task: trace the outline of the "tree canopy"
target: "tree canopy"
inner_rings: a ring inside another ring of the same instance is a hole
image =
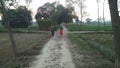
[[[54,2],[52,3],[46,3],[42,6],[38,8],[36,16],[35,15],[36,20],[41,19],[45,19],[43,20],[48,19],[50,19],[55,22],[59,24],[63,22],[67,23],[72,22],[72,18],[73,18],[72,12],[70,8],[66,8],[58,2]]]
[[[31,25],[32,18],[31,15],[31,11],[27,10],[28,9],[24,6],[21,6],[16,9],[11,9],[7,10],[8,14],[9,12],[10,24],[11,27],[20,28],[26,28]],[[3,20],[2,24],[4,25],[4,18],[3,16]]]

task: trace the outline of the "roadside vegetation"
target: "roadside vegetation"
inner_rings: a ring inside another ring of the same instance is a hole
[[[84,25],[72,24],[66,24],[66,28],[67,27],[69,31],[98,31],[98,26],[96,25]],[[99,31],[104,31],[102,30],[108,31],[112,31],[112,26],[110,25],[105,26],[105,29],[103,25],[101,25],[99,29]]]
[[[90,56],[93,56],[93,58],[87,59],[88,60],[86,61],[91,61],[91,62],[93,61],[99,64],[100,64],[100,66],[98,65],[94,65],[93,63],[93,68],[111,68],[114,66],[111,66],[111,62],[113,64],[115,60],[114,61],[115,57],[115,52],[113,40],[113,33],[111,32],[105,32],[108,31],[112,31],[112,26],[110,25],[108,25],[105,27],[101,25],[99,29],[99,31],[105,31],[103,32],[98,32],[98,26],[96,25],[92,25],[84,24],[86,25],[71,24],[65,24],[65,25],[68,29],[70,31],[97,31],[92,33],[88,33],[78,34],[80,33],[70,34],[69,36],[70,40],[74,43],[79,46],[79,50],[82,50],[86,52],[84,53]],[[86,64],[89,64],[87,65],[92,67],[92,65],[89,65],[90,64],[86,62]],[[107,60],[110,62],[106,62],[105,60]],[[98,60],[102,62],[99,63]],[[106,66],[103,65],[106,64]],[[86,59],[82,59],[85,60],[86,60]],[[102,60],[104,59],[104,61]],[[98,58],[95,58],[96,57]],[[105,64],[102,64],[103,63]]]
[[[27,67],[29,65],[30,61],[32,61],[34,56],[40,53],[40,51],[44,44],[47,42],[50,35],[51,34],[45,33],[14,33],[15,39],[17,46],[16,46],[18,54],[17,58],[16,56],[16,61],[13,56],[13,55],[9,38],[7,33],[0,33],[0,67],[9,68],[20,68]]]
[[[12,28],[12,31],[15,32],[21,32],[19,33],[24,32],[22,33],[26,32],[39,31],[39,30],[38,26],[36,22],[34,22],[34,24],[33,22],[29,28]],[[3,32],[8,32],[8,30],[9,29],[5,28],[5,25],[4,27],[1,23],[0,26],[0,30],[1,34]]]
[[[98,42],[94,41],[87,37],[83,35],[79,35],[86,43],[90,45],[91,48],[92,46],[92,48],[97,50],[106,58],[112,62],[114,62],[115,57],[115,53],[114,50],[111,50],[110,47],[105,47],[105,43],[104,45],[101,45],[101,43],[96,43]],[[108,39],[107,37],[106,41]],[[99,40],[101,40],[100,38]],[[111,42],[113,42],[112,40]],[[108,41],[107,43],[109,43]],[[94,37],[93,36],[93,38],[94,38]],[[103,38],[104,40],[104,37]]]
[[[95,33],[91,33],[93,34],[81,34],[88,38],[92,40],[93,41],[94,41],[99,44],[104,46],[105,47],[109,48],[114,51],[114,47],[113,38],[113,34],[107,33],[109,34],[102,33],[104,34]]]
[[[84,68],[88,67],[93,68],[113,68],[113,61],[112,63],[109,59],[108,61],[108,58],[104,57],[106,56],[104,55],[96,48],[90,47],[92,46],[94,46],[90,44],[82,38],[81,39],[81,34],[71,34],[70,33],[69,38],[73,44],[75,44],[78,49],[78,52],[80,50],[81,51],[80,54],[83,55],[83,58],[81,62],[82,64],[86,64],[83,66],[87,66]],[[98,39],[100,38],[97,38],[95,35],[93,39]],[[103,38],[107,40],[109,40],[107,38],[103,37],[102,38]],[[78,66],[77,64],[78,68],[80,68],[79,63]],[[101,39],[99,40],[103,41]],[[80,59],[75,59],[78,60]]]

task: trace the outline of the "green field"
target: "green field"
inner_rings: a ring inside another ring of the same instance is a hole
[[[98,26],[96,25],[82,25],[70,24],[66,24],[66,28],[67,27],[69,31],[98,31]],[[99,29],[99,31],[103,30],[107,31],[111,31],[112,30],[112,26],[106,26],[104,29],[104,26],[100,26]]]
[[[102,34],[95,33],[91,34],[85,34],[83,35],[90,39],[101,45],[105,45],[103,46],[109,48],[114,51],[113,37],[113,34]]]
[[[78,45],[79,43],[79,39],[85,40],[83,41],[89,45],[87,46],[89,46],[94,49],[101,53],[101,54],[109,60],[113,62],[114,62],[115,54],[114,46],[113,41],[113,34],[107,34],[103,33],[103,34],[96,33],[93,33],[89,34],[73,34],[73,38],[75,36],[76,37],[75,40],[78,41]]]
[[[76,47],[77,45],[80,51],[80,54],[84,56],[84,57],[81,62],[81,63],[86,64],[87,64],[88,67],[93,68],[113,68],[113,63],[112,62],[107,59],[109,58],[107,58],[100,52],[96,49],[91,47],[90,44],[89,44],[79,36],[81,36],[81,34],[69,34],[69,38],[73,44],[76,44]],[[100,39],[97,37],[97,33],[93,38],[94,39],[98,39],[102,41],[103,38],[104,39],[108,41],[110,41],[108,37],[106,36],[108,35],[104,35],[104,37],[102,37],[102,39]],[[109,43],[107,42],[107,44],[111,44]],[[89,34],[86,35],[89,36]],[[109,35],[110,37],[112,36],[110,35]],[[112,39],[111,42],[113,42]],[[104,44],[106,44],[105,42]],[[105,46],[106,48],[106,45]]]
[[[39,29],[37,23],[32,24],[29,28],[12,28],[12,31],[15,32],[27,32],[34,31],[38,31]],[[0,26],[0,32],[7,32],[8,31],[1,23]]]
[[[21,61],[23,65],[24,64],[23,61],[27,61],[27,58],[30,62],[30,58],[29,57],[38,53],[38,52],[40,52],[35,50],[40,50],[43,46],[49,37],[50,35],[46,33],[15,33],[14,36],[17,47],[17,51],[19,55],[20,53],[20,57],[17,58],[19,58],[24,56],[24,60],[23,60],[18,59],[20,63]],[[10,42],[9,38],[7,33],[0,33],[0,68],[5,64],[7,65],[7,62],[9,64],[12,62],[9,63],[10,60],[13,60],[13,55]],[[15,65],[15,64],[16,63],[12,64]],[[26,55],[26,59],[25,57]],[[23,59],[22,57],[21,59]]]

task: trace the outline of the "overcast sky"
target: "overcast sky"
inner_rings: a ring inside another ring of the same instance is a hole
[[[96,0],[87,0],[83,3],[85,3],[87,12],[89,15],[88,17],[94,20],[96,20],[98,16],[97,15],[97,5]],[[32,11],[34,16],[36,12],[38,7],[42,6],[44,3],[48,2],[52,3],[51,2],[57,1],[61,1],[59,2],[65,6],[65,0],[33,0],[30,6],[29,7]],[[108,4],[109,3],[105,2],[105,16],[106,20],[110,19],[110,14]],[[100,17],[103,17],[103,13],[101,12],[103,12],[102,5],[103,3],[102,0],[100,4],[99,2],[100,6],[99,5],[100,9],[99,8],[100,11],[100,15],[99,13]],[[79,9],[80,10],[77,6],[75,9],[76,9],[76,14],[79,15],[81,15],[78,13],[80,13]],[[19,3],[24,4],[25,4],[24,1],[25,0],[20,0],[21,2]]]

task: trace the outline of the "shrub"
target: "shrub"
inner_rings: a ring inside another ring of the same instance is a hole
[[[51,26],[56,24],[51,20],[50,19],[44,20],[40,19],[38,20],[37,21],[39,28],[39,30],[50,30]]]

